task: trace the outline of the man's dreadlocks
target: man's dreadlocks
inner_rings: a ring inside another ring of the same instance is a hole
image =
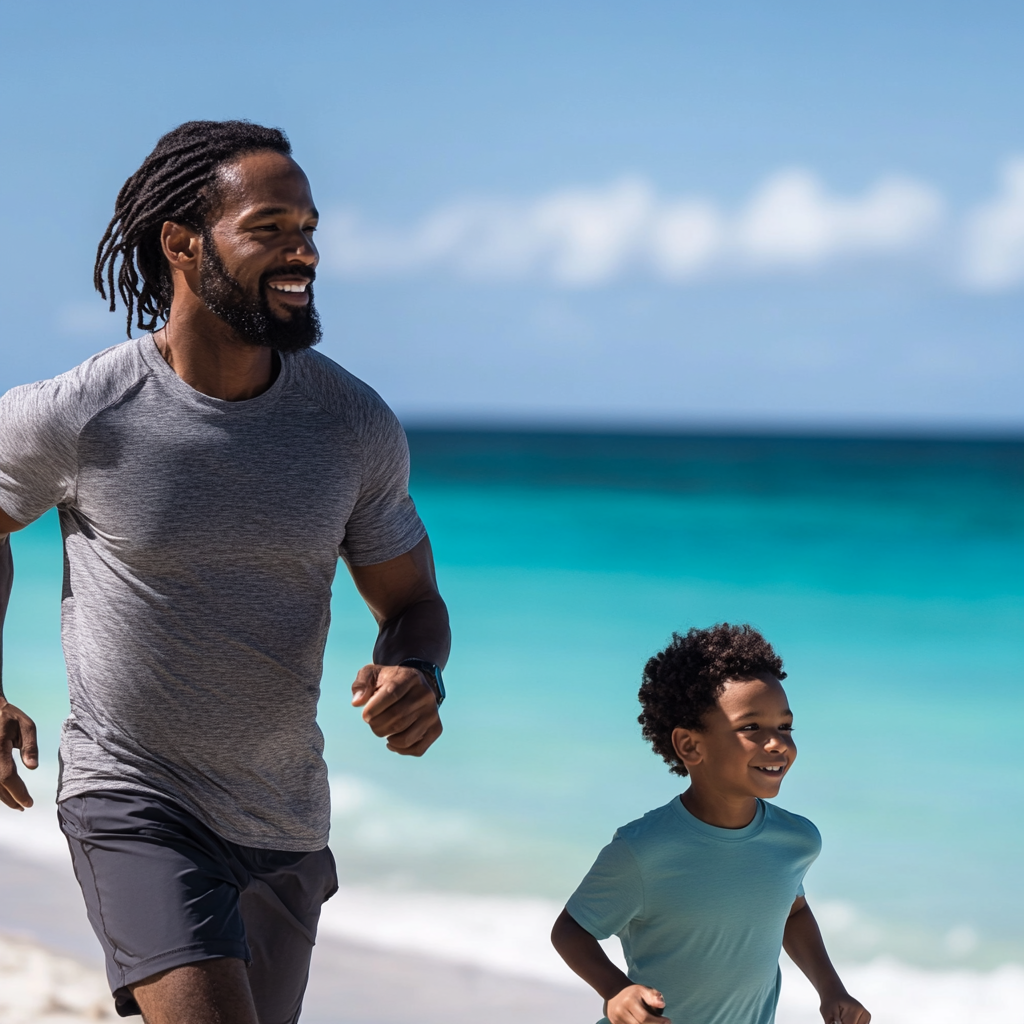
[[[172,221],[200,231],[217,198],[217,167],[246,153],[270,150],[290,156],[291,146],[284,132],[245,121],[228,121],[188,121],[164,135],[140,167],[124,184],[118,195],[113,216],[99,244],[94,269],[94,285],[105,299],[109,297],[111,312],[115,310],[115,264],[121,260],[116,279],[118,291],[127,308],[127,334],[131,336],[133,311],[137,312],[137,327],[147,331],[156,329],[158,319],[166,319],[171,304],[172,288],[170,273],[161,248],[160,233],[164,221]]]

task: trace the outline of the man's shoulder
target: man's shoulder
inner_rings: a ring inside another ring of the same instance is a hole
[[[821,845],[821,838],[820,833],[816,826],[807,818],[771,803],[765,802],[766,825],[774,831],[783,832],[806,841],[809,846],[820,849]]]
[[[107,348],[74,367],[54,377],[11,388],[0,400],[8,414],[27,425],[57,420],[67,429],[76,432],[99,412],[116,402],[148,374],[148,368],[140,352],[141,339],[133,339]]]
[[[393,419],[393,414],[385,402],[374,389],[326,355],[311,348],[288,356],[292,363],[292,374],[295,385],[304,395],[331,415],[344,420],[354,427],[364,422],[382,418]]]

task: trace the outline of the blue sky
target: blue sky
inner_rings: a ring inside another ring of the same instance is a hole
[[[90,285],[93,253],[119,187],[163,131],[191,117],[250,117],[288,130],[324,215],[318,299],[327,329],[324,350],[373,384],[409,422],[478,420],[1022,430],[1024,381],[1024,8],[1011,4],[629,3],[308,2],[290,10],[271,3],[3,3],[0,67],[4,231],[0,388],[61,371],[123,336]]]

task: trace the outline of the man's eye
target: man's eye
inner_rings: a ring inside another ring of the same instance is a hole
[[[313,225],[304,229],[306,234],[313,234],[317,229],[317,225]]]

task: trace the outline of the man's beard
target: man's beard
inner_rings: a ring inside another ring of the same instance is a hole
[[[321,339],[321,324],[313,302],[312,282],[316,276],[312,268],[291,266],[277,267],[261,275],[255,295],[248,294],[242,285],[229,274],[220,257],[210,232],[204,232],[199,281],[199,296],[210,310],[231,327],[245,343],[284,352],[299,351],[316,345]],[[267,281],[274,277],[297,277],[307,277],[308,305],[295,307],[287,319],[276,316],[271,310],[267,294]]]

